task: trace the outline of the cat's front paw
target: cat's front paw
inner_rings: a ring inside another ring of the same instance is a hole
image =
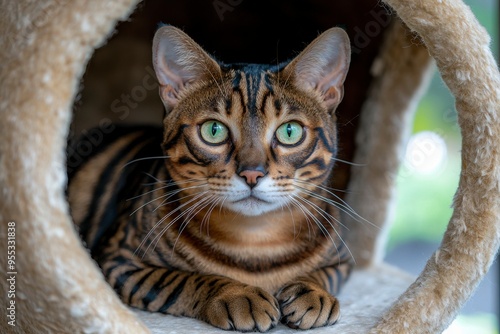
[[[280,290],[277,294],[277,298],[279,303],[282,316],[281,322],[289,327],[297,329],[307,329],[332,325],[340,318],[340,309],[338,300],[316,284],[305,282],[300,282],[287,285]]]
[[[207,301],[202,312],[202,319],[214,326],[227,330],[248,331],[256,331],[265,332],[276,326],[280,317],[279,306],[274,296],[259,288],[240,284],[230,284],[219,290],[217,294]]]

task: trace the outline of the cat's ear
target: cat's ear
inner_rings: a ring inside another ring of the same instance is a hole
[[[306,90],[313,90],[319,93],[329,111],[335,110],[343,97],[343,84],[349,68],[351,51],[349,39],[347,34],[342,28],[331,28],[320,35],[312,42],[294,59],[288,64],[284,70],[286,75],[291,75],[294,79],[294,84],[301,89]]]
[[[195,42],[186,34],[179,29],[172,26],[166,25],[157,30],[153,42],[153,64],[160,86],[160,96],[168,112],[176,106],[183,91],[190,85],[197,81],[206,79],[219,78],[221,69],[217,62],[212,58]]]

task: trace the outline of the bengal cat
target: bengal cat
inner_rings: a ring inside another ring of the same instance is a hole
[[[72,215],[82,237],[110,284],[126,304],[140,309],[196,318],[223,329],[245,331],[268,331],[280,321],[292,328],[306,329],[334,324],[340,317],[339,303],[334,296],[348,276],[351,268],[351,257],[341,238],[338,208],[343,206],[329,186],[337,148],[335,111],[343,96],[343,86],[350,60],[349,38],[341,28],[333,28],[323,33],[290,62],[276,65],[237,64],[227,65],[216,61],[182,31],[171,26],[163,26],[156,33],[153,44],[153,61],[160,87],[159,92],[166,110],[163,128],[116,128],[70,176],[68,194]]]

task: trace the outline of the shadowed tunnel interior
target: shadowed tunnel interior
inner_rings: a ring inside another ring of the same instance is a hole
[[[323,31],[335,26],[344,28],[351,38],[352,58],[349,73],[345,83],[345,95],[336,113],[339,132],[339,159],[351,161],[354,150],[354,137],[358,124],[360,110],[371,81],[370,69],[377,54],[385,30],[392,18],[387,8],[380,6],[380,2],[374,0],[358,2],[334,2],[326,0],[307,1],[263,1],[225,0],[203,1],[146,0],[142,2],[128,20],[119,24],[108,43],[96,51],[88,66],[83,79],[81,94],[76,100],[73,133],[77,135],[93,126],[98,126],[103,132],[111,131],[109,124],[113,122],[162,124],[163,107],[157,94],[156,81],[151,62],[151,41],[159,24],[171,24],[182,29],[207,51],[222,62],[277,63],[291,59]],[[339,189],[338,195],[343,197],[349,179],[350,165],[337,162],[334,172],[333,188]]]

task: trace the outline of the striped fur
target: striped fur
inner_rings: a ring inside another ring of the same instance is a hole
[[[305,329],[333,324],[339,317],[339,304],[334,296],[348,276],[351,268],[350,255],[339,234],[338,201],[328,186],[336,152],[335,109],[342,97],[342,85],[347,69],[337,62],[326,68],[314,68],[321,63],[326,42],[341,40],[344,54],[334,56],[348,64],[348,46],[343,33],[336,29],[325,32],[291,63],[274,66],[252,65],[219,65],[180,30],[167,26],[159,30],[155,39],[155,66],[161,86],[160,94],[167,111],[163,129],[143,127],[117,128],[71,173],[68,194],[72,215],[83,239],[107,279],[125,303],[141,309],[197,318],[221,328],[248,331],[267,331],[280,321],[291,327]],[[212,124],[223,124],[229,133],[224,140],[215,144],[205,140],[202,132],[207,121],[212,135],[220,129]],[[300,124],[302,136],[293,145],[280,141],[278,131],[282,124],[288,137],[295,129],[289,123]],[[315,59],[315,64],[308,64],[309,59]]]

